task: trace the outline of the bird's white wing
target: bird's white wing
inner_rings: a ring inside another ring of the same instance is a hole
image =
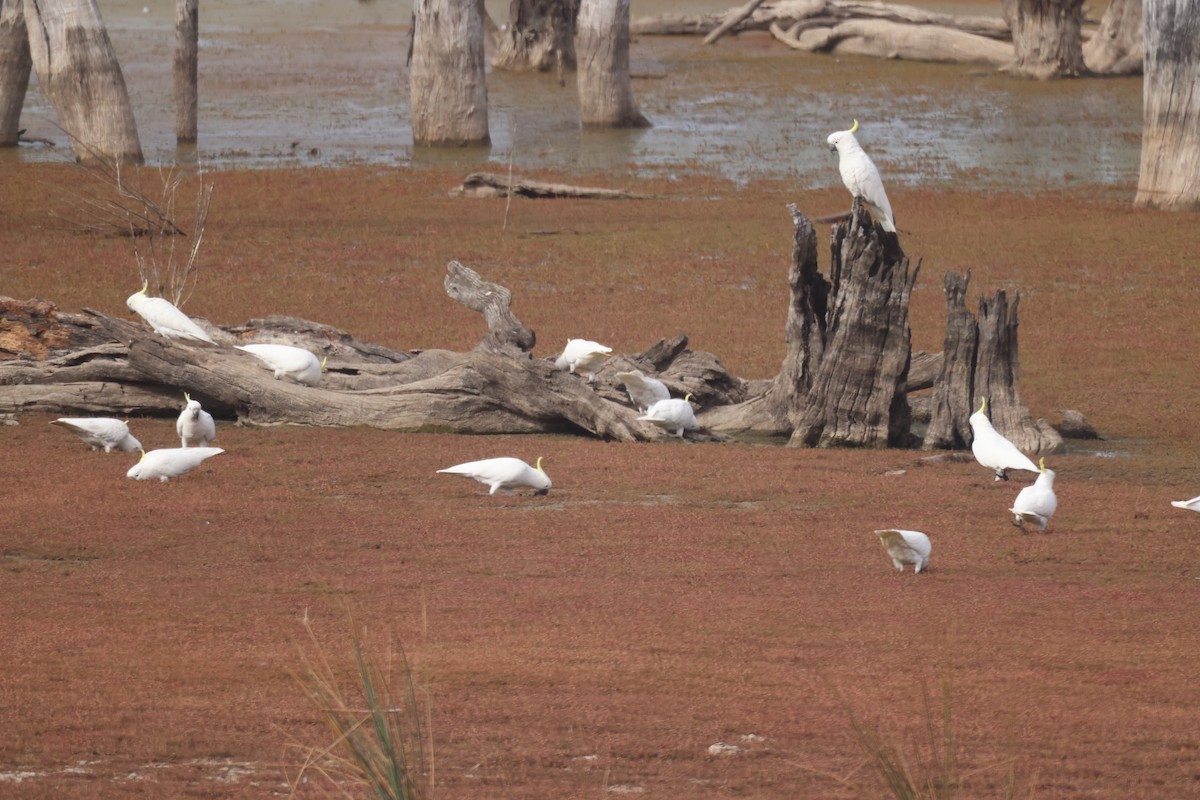
[[[113,418],[60,418],[49,423],[66,428],[76,434],[82,441],[90,446],[104,448],[107,452],[116,449],[126,452],[136,451],[141,445],[131,434],[125,421]]]
[[[194,469],[209,458],[224,452],[222,448],[206,447],[194,448],[169,448],[154,450],[143,454],[142,459],[128,471],[127,477],[141,480],[157,479],[164,480],[184,474]]]
[[[899,529],[888,529],[875,531],[883,543],[888,553],[894,558],[911,563],[916,559],[927,561],[931,553],[931,543],[927,535],[918,531]]]
[[[182,311],[164,298],[143,296],[133,309],[159,333],[169,338],[190,339],[213,343],[211,337]]]
[[[1184,501],[1171,501],[1171,505],[1178,508],[1200,512],[1200,496]]]
[[[862,197],[885,230],[894,231],[894,216],[880,175],[877,168],[865,152],[859,150],[854,153],[848,153],[842,156],[839,165],[843,180],[852,195]]]
[[[616,379],[624,384],[632,402],[641,410],[647,410],[660,400],[669,399],[670,395],[668,387],[661,381],[655,378],[646,376],[639,370],[631,372],[616,373]]]

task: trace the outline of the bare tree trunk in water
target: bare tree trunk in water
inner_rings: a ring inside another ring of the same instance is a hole
[[[629,32],[630,0],[583,0],[579,13],[576,51],[579,63],[578,80],[582,124],[586,127],[647,127],[651,124],[641,113],[633,95],[629,64]]]
[[[488,104],[485,75],[484,27],[480,4],[475,0],[415,0],[410,65],[410,104],[414,144],[418,146],[440,145],[455,146],[489,143]]]
[[[1143,68],[1143,0],[1111,0],[1096,32],[1091,39],[1083,44],[1083,53],[1086,66],[1093,74],[1130,75],[1141,73]]]
[[[174,96],[176,108],[176,134],[177,144],[195,144],[198,137],[198,92],[197,88],[198,72],[198,0],[176,0],[176,46],[174,58]]]
[[[1147,3],[1144,12],[1145,68],[1144,77],[1144,117],[1139,182],[1135,205],[1174,210],[1200,210],[1200,91],[1196,90],[1200,82],[1200,0],[1155,0]]]
[[[574,42],[579,6],[578,0],[510,0],[508,27],[500,33],[498,49],[492,59],[493,66],[506,69],[547,71],[553,69],[561,71],[576,68],[576,58]]]
[[[1011,28],[1017,60],[1003,69],[1016,74],[1041,79],[1079,76],[1086,73],[1082,50],[1081,24],[1083,0],[1002,0],[1002,11]]]
[[[27,30],[23,10],[23,0],[0,0],[0,147],[16,147],[18,139],[20,117],[32,67]]]
[[[25,0],[24,7],[32,59],[42,90],[55,107],[63,127],[69,135],[76,158],[81,161],[103,160],[123,164],[140,164],[144,162],[132,108],[124,78],[95,0]]]

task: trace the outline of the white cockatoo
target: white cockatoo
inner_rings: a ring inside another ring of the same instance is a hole
[[[309,386],[316,386],[320,383],[324,364],[323,360],[319,361],[315,355],[308,350],[290,345],[276,344],[250,344],[236,347],[253,355],[273,370],[275,379],[287,377],[298,383]]]
[[[140,442],[130,434],[127,422],[113,418],[59,418],[50,423],[66,428],[74,433],[93,450],[103,449],[106,453],[115,450],[126,452],[138,451],[141,447]]]
[[[168,300],[160,297],[151,297],[147,295],[148,282],[144,282],[142,290],[127,298],[127,306],[141,317],[158,333],[166,338],[194,340],[214,343],[209,335],[183,312]]]
[[[920,573],[928,564],[931,552],[931,543],[929,537],[923,532],[899,529],[875,530],[897,570],[903,572],[905,564],[914,564],[914,573]]]
[[[156,478],[163,482],[191,471],[207,459],[224,452],[222,448],[210,447],[193,447],[189,448],[172,448],[158,449],[143,453],[140,461],[128,470],[127,477],[138,480],[148,480]]]
[[[465,463],[436,471],[440,473],[466,476],[489,486],[489,495],[494,494],[499,490],[510,491],[517,488],[528,487],[534,489],[534,494],[543,495],[547,494],[553,484],[542,467],[542,457],[537,458],[536,467],[532,467],[522,460],[514,457],[498,457]]]
[[[629,372],[620,372],[615,375],[616,379],[624,385],[631,400],[640,412],[645,413],[656,402],[670,398],[669,388],[661,381],[655,378],[644,375],[639,369]]]
[[[1039,532],[1044,532],[1057,508],[1057,499],[1053,486],[1056,474],[1053,470],[1045,469],[1044,458],[1039,461],[1040,473],[1035,483],[1022,489],[1018,494],[1010,511],[1013,515],[1013,524],[1024,531],[1026,523],[1037,524]]]
[[[691,395],[689,393],[684,399],[672,398],[657,401],[648,409],[644,415],[638,417],[638,421],[645,421],[655,425],[683,439],[684,431],[698,429],[698,423],[690,402]]]
[[[612,348],[593,341],[581,339],[568,339],[563,351],[556,360],[555,365],[558,370],[567,370],[572,373],[587,371],[589,384],[594,381],[595,373],[604,362],[612,351]]]
[[[1189,500],[1183,501],[1171,501],[1171,505],[1178,508],[1200,512],[1200,495]]]
[[[1008,480],[1007,469],[1017,469],[1040,473],[1039,468],[1011,442],[995,430],[986,414],[987,399],[983,397],[980,409],[969,417],[969,423],[973,431],[972,451],[978,463],[994,471],[996,480]]]
[[[189,394],[185,392],[185,406],[178,418],[176,424],[176,430],[181,439],[181,447],[186,448],[190,445],[196,445],[204,447],[216,439],[216,429],[215,422],[211,414],[204,410],[199,402],[190,398]]]
[[[861,147],[853,133],[859,129],[858,121],[854,119],[854,123],[851,129],[832,133],[826,138],[831,151],[837,152],[839,156],[839,170],[844,183],[853,197],[861,197],[874,217],[885,231],[895,232],[894,216],[878,170],[870,158]]]

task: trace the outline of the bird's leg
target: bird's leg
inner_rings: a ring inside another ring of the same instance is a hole
[[[995,475],[996,475],[995,480],[998,481],[1008,481],[1009,479],[1005,469],[1001,468],[996,470]]]
[[[903,572],[904,569],[903,564],[900,560],[893,558],[893,563],[897,571]]]

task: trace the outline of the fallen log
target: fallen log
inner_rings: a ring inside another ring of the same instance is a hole
[[[940,14],[905,5],[877,2],[855,2],[851,0],[788,0],[784,2],[764,3],[746,13],[747,6],[720,12],[689,15],[670,14],[633,20],[631,24],[631,35],[711,35],[724,28],[730,32],[769,31],[774,25],[783,30],[806,20],[823,20],[826,25],[852,20],[884,20],[915,27],[934,26],[998,40],[1009,40],[1011,36],[1007,23],[1000,17]]]
[[[999,67],[1014,59],[1014,50],[1011,44],[992,38],[942,26],[904,24],[882,19],[858,19],[827,25],[797,23],[785,31],[778,25],[772,25],[769,30],[775,38],[790,47],[801,51],[944,63],[983,63]]]
[[[569,198],[582,199],[647,199],[647,195],[641,195],[624,190],[577,186],[510,178],[506,176],[480,172],[468,175],[461,185],[449,191],[451,196],[475,197],[509,197],[510,195],[537,199]]]

